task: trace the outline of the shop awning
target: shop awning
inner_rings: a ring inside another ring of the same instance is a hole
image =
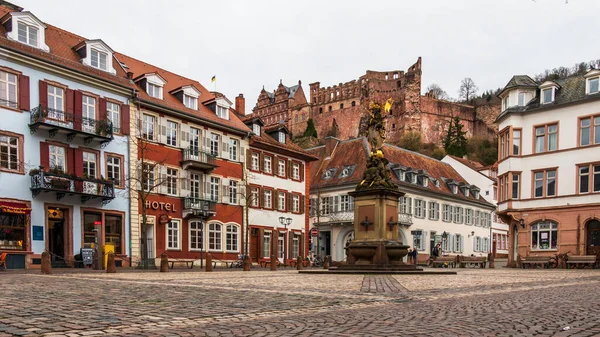
[[[30,214],[32,209],[26,206],[28,205],[21,203],[7,202],[1,201],[0,202],[0,213],[19,214]]]

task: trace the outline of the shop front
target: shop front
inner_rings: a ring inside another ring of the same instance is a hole
[[[27,254],[31,254],[30,233],[30,219],[31,209],[29,201],[7,200],[0,200],[0,257],[5,260],[6,269],[26,269]]]
[[[104,252],[113,251],[115,255],[115,263],[117,267],[122,266],[129,266],[130,262],[127,256],[125,241],[125,214],[121,212],[109,210],[86,208],[81,208],[82,220],[82,248],[87,244],[92,244]]]

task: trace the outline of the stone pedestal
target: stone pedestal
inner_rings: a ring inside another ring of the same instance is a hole
[[[107,273],[116,273],[116,269],[115,256],[112,252],[108,254],[107,263],[107,270],[106,268]]]
[[[52,273],[51,268],[51,262],[50,255],[48,252],[44,252],[42,253],[41,264],[41,273],[44,274],[50,274]]]
[[[354,227],[355,239],[347,246],[347,264],[338,265],[337,269],[344,270],[419,270],[416,265],[407,264],[402,261],[403,257],[407,255],[409,246],[399,241],[398,214],[398,198],[405,194],[395,189],[379,188],[360,190],[349,193],[354,199],[355,208],[354,213]]]
[[[207,253],[206,258],[206,262],[205,271],[208,272],[212,272],[213,270],[212,255],[209,253]]]
[[[166,253],[162,253],[160,257],[160,272],[167,272],[169,271],[168,260],[168,256]]]

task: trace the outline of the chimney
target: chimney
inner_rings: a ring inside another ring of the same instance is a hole
[[[240,93],[235,99],[235,109],[238,114],[245,115],[245,99],[243,95],[243,94]]]

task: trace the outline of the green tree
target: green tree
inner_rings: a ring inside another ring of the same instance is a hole
[[[304,136],[307,137],[311,137],[318,138],[317,136],[317,132],[315,128],[314,123],[312,119],[308,119],[307,124],[306,131],[305,129]]]
[[[460,122],[459,116],[452,119],[449,125],[448,132],[446,138],[444,142],[444,149],[447,154],[453,155],[459,157],[463,157],[467,152],[467,140],[465,136],[467,132],[463,131],[463,126]]]
[[[399,141],[399,146],[405,149],[413,151],[419,151],[422,149],[423,145],[421,139],[421,135],[419,132],[413,131],[409,131],[404,133],[401,137]]]

